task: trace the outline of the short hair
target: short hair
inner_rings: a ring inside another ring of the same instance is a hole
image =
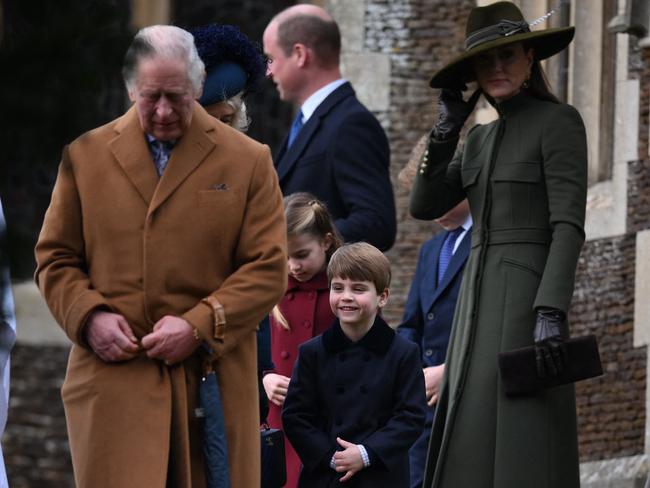
[[[335,278],[340,278],[358,281],[368,281],[373,283],[378,293],[382,292],[390,286],[391,276],[390,264],[388,258],[380,251],[375,247],[370,244],[363,242],[356,242],[358,243],[346,244],[341,247],[332,255],[327,270],[329,284]]]
[[[181,60],[186,64],[188,77],[196,94],[200,93],[203,82],[205,69],[196,49],[193,36],[188,32],[176,26],[164,25],[156,25],[142,28],[136,35],[126,53],[122,70],[123,78],[128,91],[133,90],[137,77],[138,64],[143,59],[159,58]]]
[[[331,234],[332,238],[332,244],[325,254],[329,261],[334,251],[341,246],[342,241],[335,227],[334,220],[328,210],[325,203],[319,200],[314,196],[307,192],[297,192],[284,198],[285,215],[287,224],[287,235],[290,237],[307,233],[312,235],[320,239],[324,239],[327,234]]]
[[[278,20],[277,38],[278,44],[286,56],[290,56],[294,45],[300,43],[311,49],[315,53],[317,61],[325,67],[338,66],[341,47],[341,38],[338,24],[333,20],[326,20],[315,15],[305,14],[297,14]]]

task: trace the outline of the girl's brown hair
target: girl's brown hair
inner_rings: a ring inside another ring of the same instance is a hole
[[[300,235],[309,234],[315,238],[323,240],[330,236],[331,243],[326,252],[326,261],[328,262],[335,251],[342,245],[342,241],[335,227],[334,221],[327,209],[326,205],[311,194],[306,192],[298,192],[284,198],[285,217],[287,224],[287,236],[291,237]],[[290,326],[277,305],[272,310],[272,317],[285,329],[290,330]]]

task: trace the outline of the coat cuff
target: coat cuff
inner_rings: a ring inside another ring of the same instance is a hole
[[[100,293],[94,290],[86,290],[78,296],[76,300],[71,305],[64,319],[63,326],[66,334],[74,344],[85,348],[89,348],[84,337],[84,331],[87,319],[92,312],[97,309],[103,309],[113,311]]]

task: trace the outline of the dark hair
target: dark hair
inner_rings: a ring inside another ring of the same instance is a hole
[[[338,26],[335,21],[328,21],[314,15],[297,14],[280,21],[278,25],[277,36],[278,44],[286,56],[290,56],[294,45],[298,43],[303,44],[314,52],[319,63],[325,67],[338,66],[341,47],[341,38]]]
[[[332,255],[341,245],[342,241],[337,231],[333,220],[325,204],[317,199],[309,193],[305,192],[299,192],[290,195],[284,198],[285,215],[287,223],[287,234],[289,237],[308,233],[320,239],[324,239],[329,233],[332,237],[332,244],[326,252],[328,262]]]
[[[329,284],[335,278],[340,278],[361,281],[367,281],[372,282],[375,286],[377,293],[381,293],[390,286],[391,276],[390,264],[388,258],[380,251],[376,247],[364,242],[356,242],[358,243],[346,244],[339,248],[332,256],[329,262],[327,270]]]
[[[530,77],[528,81],[528,87],[525,88],[529,94],[539,99],[549,101],[555,103],[561,103],[559,99],[554,95],[550,89],[548,82],[539,60],[534,59],[532,64]],[[526,46],[524,46],[525,50]]]

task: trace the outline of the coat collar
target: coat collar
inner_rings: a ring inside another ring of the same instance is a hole
[[[148,214],[156,210],[194,170],[212,150],[216,144],[212,133],[215,129],[214,119],[195,102],[192,120],[186,132],[179,140],[172,151],[167,167],[162,177],[158,178],[138,117],[136,106],[131,107],[117,122],[114,128],[118,135],[109,142],[109,147],[122,168],[149,207]]]
[[[297,280],[291,276],[288,277],[287,291],[303,290],[312,291],[310,290],[316,291],[325,290],[329,289],[329,285],[327,276],[327,272],[325,270],[318,273],[307,282],[301,282]]]
[[[300,131],[293,143],[291,147],[287,149],[287,138],[284,142],[278,154],[276,166],[280,183],[284,179],[299,159],[322,123],[322,119],[328,115],[331,110],[347,97],[354,96],[355,92],[349,82],[345,82],[331,93],[318,107]]]
[[[383,356],[388,350],[394,338],[395,332],[378,314],[373,325],[363,338],[356,343],[363,348]],[[352,347],[356,344],[350,340],[347,338],[341,328],[339,320],[336,319],[332,327],[323,333],[322,338],[325,348],[330,353],[336,353]]]

